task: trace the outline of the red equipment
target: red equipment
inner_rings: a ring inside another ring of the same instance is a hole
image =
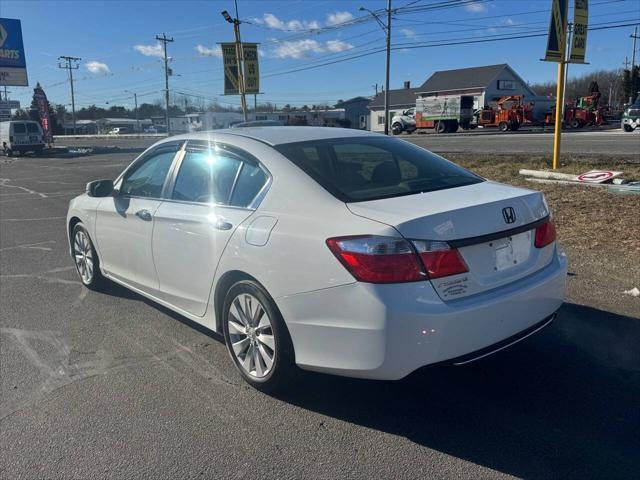
[[[521,125],[533,122],[533,112],[530,104],[525,104],[521,95],[501,97],[498,101],[496,109],[489,107],[484,108],[479,112],[478,124],[487,127],[497,126],[502,131],[510,130],[514,131],[518,130]]]

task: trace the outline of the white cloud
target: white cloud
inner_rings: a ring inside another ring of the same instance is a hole
[[[90,61],[85,64],[85,66],[89,72],[93,73],[94,74],[106,74],[110,73],[110,70],[107,64],[96,61]]]
[[[155,57],[164,58],[163,48],[161,44],[159,43],[153,45],[134,45],[134,49],[143,55]]]
[[[506,25],[511,26],[515,25],[515,21],[512,18],[508,17],[502,22]]]
[[[300,59],[305,58],[311,54],[328,52],[333,53],[337,53],[352,49],[353,45],[338,39],[330,40],[323,43],[313,39],[306,39],[295,41],[281,41],[278,46],[271,50],[267,56],[280,59]]]
[[[354,18],[351,13],[346,11],[338,12],[332,13],[327,15],[327,25],[332,26],[344,23],[349,21]]]
[[[314,20],[312,21],[307,21],[294,19],[289,21],[284,21],[270,13],[265,13],[262,18],[251,18],[256,23],[265,25],[268,27],[274,29],[286,31],[294,31],[314,29],[318,29],[321,27],[320,23]]]
[[[299,59],[306,57],[309,52],[322,53],[324,50],[320,42],[310,39],[305,40],[291,41],[282,41],[273,51],[273,57],[282,59],[286,58]]]
[[[401,29],[401,33],[406,37],[410,39],[415,38],[417,34],[416,33],[414,30],[406,28],[402,28],[404,29]]]
[[[472,1],[472,2],[466,4],[466,10],[467,10],[474,13],[478,13],[486,11],[486,5],[483,4],[476,1]]]
[[[336,39],[334,40],[330,40],[326,42],[326,49],[331,52],[340,52],[348,50],[354,47],[353,45],[346,42]]]
[[[219,44],[212,48],[209,48],[200,44],[199,44],[194,47],[194,48],[198,53],[199,55],[204,56],[209,56],[222,57],[222,50]]]

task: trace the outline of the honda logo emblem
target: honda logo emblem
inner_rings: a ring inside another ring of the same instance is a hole
[[[510,207],[507,207],[502,209],[503,218],[507,224],[511,224],[515,222],[516,220],[516,216],[514,208]]]

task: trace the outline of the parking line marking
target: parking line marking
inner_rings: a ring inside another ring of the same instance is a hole
[[[55,241],[42,241],[44,242],[40,242],[29,244],[25,244],[8,247],[4,247],[0,248],[0,251],[23,248],[47,248],[48,250],[52,250],[46,247],[36,247],[38,246],[46,244],[54,244],[57,242]]]
[[[16,185],[10,185],[7,183],[11,181],[11,179],[5,178],[0,178],[0,187],[17,188],[26,192],[30,194],[38,195],[42,198],[47,198],[47,195],[43,193],[20,186]]]

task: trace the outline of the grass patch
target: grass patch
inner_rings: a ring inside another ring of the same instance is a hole
[[[521,168],[534,169],[551,169],[550,158],[545,155],[527,155],[497,156],[469,154],[444,154],[447,158],[488,179],[544,192],[554,214],[560,242],[566,247],[576,252],[587,250],[600,250],[607,254],[624,254],[637,259],[640,252],[640,195],[631,195],[623,196],[609,192],[603,189],[584,186],[535,184],[527,181],[517,173]],[[564,156],[557,172],[577,174],[593,169],[611,169],[625,172],[624,178],[640,179],[640,159],[627,156],[614,157],[603,165],[602,157],[589,161],[588,156],[572,157]]]

